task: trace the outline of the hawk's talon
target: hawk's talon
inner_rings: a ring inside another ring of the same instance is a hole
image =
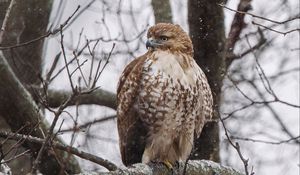
[[[173,166],[172,163],[167,160],[166,160],[162,162],[169,170],[173,170]]]
[[[157,165],[161,166],[162,165],[166,167],[167,167],[168,170],[173,170],[174,166],[173,167],[172,163],[167,160],[163,161],[156,161],[152,160],[148,163],[147,164],[151,166],[151,165],[155,165],[153,166]]]

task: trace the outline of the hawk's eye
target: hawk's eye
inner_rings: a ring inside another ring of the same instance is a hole
[[[160,39],[163,41],[167,41],[168,39],[169,38],[165,36],[161,36]]]

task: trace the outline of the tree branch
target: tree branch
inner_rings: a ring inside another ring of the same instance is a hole
[[[50,146],[64,151],[75,155],[82,158],[90,161],[100,165],[108,169],[109,170],[116,170],[117,168],[118,167],[111,162],[100,157],[98,157],[89,153],[87,153],[83,151],[81,151],[73,147],[57,142],[52,142]],[[43,139],[26,135],[19,134],[2,131],[0,131],[0,137],[16,140],[24,139],[26,141],[24,142],[36,143],[40,145],[44,144],[46,141],[47,140]]]
[[[168,169],[165,165],[162,164],[152,163],[148,165],[142,164],[140,163],[124,169],[118,169],[116,165],[115,165],[109,161],[102,158],[79,150],[73,147],[56,142],[52,142],[51,146],[53,147],[75,155],[87,160],[89,160],[102,166],[106,168],[112,172],[100,173],[97,174],[101,175],[124,175],[128,174],[133,175],[149,175],[147,174],[160,175],[168,174],[172,173],[174,175],[181,175],[184,170],[185,162],[179,162],[179,165],[172,170]],[[233,169],[219,164],[211,161],[203,160],[198,160],[196,161],[192,160],[188,161],[186,169],[186,174],[193,175],[199,175],[197,174],[206,175],[216,174],[229,175],[243,175],[242,173]],[[30,136],[2,131],[0,131],[0,137],[9,139],[18,140],[24,139],[25,142],[37,143],[38,144],[43,144],[46,140]],[[84,174],[89,174],[88,172]]]
[[[240,35],[242,31],[245,27],[246,25],[244,21],[245,13],[237,13],[240,12],[246,12],[252,8],[250,2],[251,4],[251,0],[240,0],[237,10],[237,11],[232,22],[230,30],[228,36],[226,40],[225,46],[226,58],[226,68],[228,68],[229,67],[236,56],[234,56],[235,54],[233,53],[235,45],[240,38]],[[225,9],[225,6],[220,4],[220,6],[224,7]]]
[[[260,37],[259,41],[252,47],[247,50],[246,49],[243,53],[237,54],[227,54],[226,61],[226,63],[227,69],[235,59],[237,59],[241,58],[250,53],[258,49],[263,45],[265,44],[267,40],[266,39],[263,34],[260,28],[258,28],[258,32]]]
[[[11,0],[9,7],[7,9],[3,22],[2,26],[0,30],[0,46],[3,40],[3,36],[6,29],[6,25],[10,14],[12,8],[15,3],[15,0]]]
[[[125,169],[120,169],[116,171],[104,173],[97,173],[100,175],[150,175],[148,174],[155,175],[170,175],[168,174],[177,175],[182,175],[184,170],[185,162],[180,162],[178,167],[174,168],[173,171],[169,169],[165,166],[161,164],[152,164],[148,165],[139,163],[137,164],[132,165],[132,166]],[[188,161],[185,174],[190,175],[210,175],[214,174],[227,175],[242,175],[242,173],[235,170],[231,168],[224,166],[221,165],[212,161],[202,160],[191,160],[189,161]]]
[[[226,46],[225,48],[227,52],[232,52],[236,43],[239,39],[241,32],[246,25],[244,21],[245,14],[243,13],[236,13],[232,22],[231,26],[226,42]],[[240,0],[240,2],[237,9],[238,9],[238,11],[246,12],[251,9],[252,9],[251,4],[251,0]]]
[[[36,137],[43,138],[45,133],[47,133],[48,127],[49,124],[45,121],[40,112],[38,106],[34,102],[27,90],[23,86],[11,69],[3,55],[0,51],[0,95],[1,99],[0,108],[0,114],[4,117],[6,121],[10,126],[12,131],[15,131],[25,125],[29,125],[21,131],[23,133],[27,133],[32,130],[31,135]],[[51,170],[58,170],[60,166],[58,159],[68,156],[61,152],[58,151],[56,154],[60,156],[57,157],[50,152],[42,158],[43,163],[48,167],[43,167],[44,171]],[[75,173],[80,171],[79,166],[74,157],[68,162],[68,168],[71,172]],[[36,152],[40,149],[40,145],[33,144],[27,145],[25,144],[24,146],[30,149],[34,157]],[[39,124],[37,129],[31,130],[36,127],[37,124]],[[62,142],[61,140],[58,141]]]
[[[298,146],[299,146],[299,142],[300,136],[297,136],[289,139],[278,141],[270,141],[257,139],[247,138],[239,137],[235,136],[231,136],[232,139],[246,141],[261,143],[268,144],[276,145],[287,144],[294,144]]]
[[[284,36],[293,32],[298,32],[296,31],[300,32],[300,28],[293,29],[288,31],[284,32],[277,30],[273,29],[270,27],[268,27],[264,25],[257,23],[254,21],[252,21],[252,24],[255,25],[259,26],[271,31],[284,35]]]
[[[218,4],[221,6],[226,9],[237,13],[250,15],[251,16],[254,18],[257,18],[267,21],[277,24],[284,24],[291,21],[298,19],[300,19],[300,16],[298,15],[283,21],[277,21],[267,18],[260,16],[250,13],[243,11],[235,10],[228,7],[223,4]]]
[[[70,106],[77,104],[81,105],[84,104],[94,104],[108,107],[114,109],[116,109],[116,94],[113,93],[102,89],[96,89],[90,93],[77,96],[67,105]],[[66,100],[71,96],[73,92],[72,91],[58,90],[48,90],[48,103],[49,107],[53,108],[57,108],[58,107]],[[42,92],[42,89],[40,89],[40,92]]]
[[[26,46],[39,41],[43,40],[45,38],[49,37],[49,36],[57,34],[59,31],[60,33],[60,28],[57,28],[51,31],[49,31],[42,35],[31,40],[25,42],[12,45],[5,46],[1,46],[0,49],[1,50],[5,50],[21,47]],[[79,5],[70,17],[69,15],[69,17],[63,24],[62,23],[60,27],[63,27],[64,28],[77,12],[79,10],[80,6]]]
[[[79,150],[73,147],[69,146],[56,142],[52,142],[51,146],[55,148],[60,149],[69,153],[71,153],[84,159],[89,160],[102,166],[110,170],[110,172],[98,173],[100,175],[142,175],[146,175],[150,174],[155,175],[161,175],[173,173],[171,174],[176,175],[180,175],[183,173],[185,162],[179,162],[179,165],[173,168],[173,170],[168,169],[165,165],[161,164],[154,163],[150,163],[149,165],[139,163],[135,164],[130,167],[123,169],[118,169],[116,165],[115,165],[109,161],[88,153]],[[199,160],[195,161],[190,159],[187,164],[186,170],[186,174],[193,175],[199,175],[197,174],[206,175],[216,174],[229,175],[243,175],[242,173],[233,169],[229,167],[223,166],[219,164],[212,161],[203,160]],[[27,142],[35,143],[39,144],[43,144],[46,140],[30,136],[8,132],[0,131],[0,137],[16,140],[24,139],[26,143]],[[90,174],[88,173],[84,173],[85,175]]]

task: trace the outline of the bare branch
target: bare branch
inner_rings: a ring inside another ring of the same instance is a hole
[[[69,28],[75,21],[77,18],[78,20],[78,17],[82,15],[84,11],[85,12],[96,0],[91,0],[88,4],[81,9],[74,17],[74,19],[73,17],[67,25],[66,25],[65,29]]]
[[[102,89],[97,89],[89,93],[80,95],[75,97],[74,100],[69,102],[67,106],[75,105],[76,103],[81,104],[95,104],[108,107],[114,109],[116,109],[116,94],[110,92]],[[57,90],[48,90],[48,103],[49,107],[54,108],[59,107],[72,93],[71,91]]]
[[[73,154],[84,159],[89,160],[102,166],[106,168],[112,172],[104,173],[98,173],[101,175],[134,174],[144,175],[149,174],[157,175],[159,174],[163,175],[164,174],[170,174],[172,170],[174,175],[182,174],[183,169],[185,165],[185,162],[179,162],[179,166],[171,170],[162,164],[152,164],[148,165],[142,164],[135,164],[129,168],[123,169],[118,169],[112,162],[79,150],[75,148],[55,142],[53,142],[50,146]],[[242,173],[230,168],[211,161],[201,160],[193,161],[195,160],[190,160],[187,164],[187,174],[194,174],[209,175],[213,173],[225,175],[243,175]],[[26,142],[30,142],[39,144],[43,144],[46,140],[35,137],[12,133],[8,132],[0,131],[0,137],[8,138],[16,140],[21,139],[26,139]]]
[[[226,49],[227,54],[229,54],[233,52],[235,45],[238,40],[242,30],[244,29],[246,25],[244,21],[245,14],[243,13],[236,13],[233,20],[231,24],[231,26],[226,42],[225,51]],[[251,4],[251,0],[240,0],[237,10],[238,11],[246,12],[251,9],[252,9]]]
[[[100,71],[100,69],[101,61],[99,61],[96,71],[96,72],[93,83],[92,84],[91,88],[94,88],[95,87],[97,82],[101,75],[103,71],[109,62],[109,60],[113,51],[115,47],[115,43],[113,43],[113,45],[111,49],[107,58],[106,59],[105,63],[102,68]]]
[[[282,129],[282,131],[284,131],[290,138],[294,138],[295,137],[291,132],[288,127],[284,124],[280,117],[277,113],[269,104],[270,103],[265,103],[266,106],[270,111],[275,119],[278,123]],[[261,100],[266,100],[263,94],[259,90],[254,83],[254,82],[249,81],[248,83],[255,89],[257,93],[260,97],[261,98],[263,99]],[[294,141],[298,141],[296,142],[300,143],[300,141],[296,140]]]
[[[33,163],[31,172],[34,173],[36,172],[38,164],[40,163],[40,160],[44,151],[49,143],[48,143],[51,139],[54,129],[55,126],[57,122],[59,117],[63,111],[66,107],[69,102],[69,101],[73,100],[73,97],[77,94],[73,93],[68,99],[69,100],[66,100],[64,104],[63,103],[55,113],[54,120],[53,120],[48,132],[47,136],[46,136],[45,140],[42,145],[34,162]]]
[[[49,31],[45,34],[41,36],[26,42],[10,46],[6,46],[0,47],[0,50],[6,50],[19,47],[25,46],[41,40],[50,36],[53,35],[58,34],[56,33],[60,32],[60,28],[56,28],[58,29],[54,29],[53,31]],[[77,7],[77,8],[69,18],[62,24],[61,25],[60,27],[65,27],[72,18],[77,12],[79,10],[80,6]]]
[[[261,143],[270,144],[276,145],[285,144],[294,144],[299,145],[300,143],[299,138],[300,140],[300,136],[295,137],[285,140],[275,142],[273,141],[268,141],[256,139],[246,138],[239,137],[235,136],[231,136],[232,139],[240,140],[244,141],[248,141]]]
[[[64,60],[68,75],[68,78],[73,92],[75,92],[75,88],[72,81],[72,77],[70,72],[67,60],[65,51],[63,41],[64,34],[63,36],[62,31],[63,26],[61,26],[60,34],[61,38],[60,44],[61,42],[61,47],[63,55]],[[77,58],[75,55],[75,59]]]
[[[226,64],[227,68],[231,65],[232,62],[236,59],[242,58],[248,54],[258,49],[263,45],[265,44],[267,40],[266,39],[263,34],[260,28],[258,28],[258,32],[260,37],[259,41],[252,47],[242,53],[238,54],[231,53],[227,54],[226,60]]]
[[[139,163],[137,164],[132,165],[132,166],[125,169],[118,169],[120,170],[104,173],[99,173],[99,175],[150,175],[148,174],[155,175],[170,175],[168,174],[177,175],[183,175],[184,165],[185,167],[185,162],[179,162],[179,166],[175,167],[171,170],[164,165],[162,164],[151,164],[147,165]],[[210,175],[214,174],[227,175],[243,175],[242,173],[230,168],[211,161],[205,160],[191,160],[187,163],[186,168],[186,174],[189,175]]]
[[[10,15],[11,10],[14,4],[15,4],[15,0],[11,0],[10,3],[9,7],[8,7],[3,21],[2,26],[0,30],[0,46],[1,44],[2,43],[4,34],[6,27],[7,22]]]
[[[27,150],[19,154],[12,157],[11,158],[1,162],[1,164],[4,163],[8,163],[13,160],[18,159],[20,157],[24,156],[25,154],[30,152],[30,150]]]
[[[53,72],[54,71],[56,67],[58,62],[61,55],[61,52],[59,52],[55,57],[52,64],[50,65],[52,65],[46,76],[46,82],[49,82]]]
[[[100,123],[111,120],[115,119],[118,117],[115,115],[111,115],[113,116],[103,117],[105,118],[96,119],[92,121],[87,122],[78,126],[68,129],[65,129],[59,131],[61,132],[70,132],[70,131],[74,132],[79,131],[92,125],[98,123]]]
[[[225,134],[231,146],[235,149],[239,156],[241,160],[244,165],[245,174],[248,175],[249,175],[249,171],[248,168],[248,163],[249,159],[245,159],[242,153],[239,145],[238,142],[234,143],[233,142],[231,139],[231,138],[225,125],[225,123],[220,117],[220,120],[225,132]],[[255,174],[251,172],[251,174],[250,175],[254,175]]]
[[[268,27],[264,25],[257,23],[253,21],[252,20],[252,24],[262,27],[269,30],[280,34],[285,35],[289,34],[293,32],[298,32],[296,31],[300,32],[300,28],[293,29],[285,32],[282,32],[278,30],[273,29],[270,27]]]
[[[115,165],[109,161],[91,154],[83,151],[79,151],[79,150],[73,147],[68,146],[57,142],[53,142],[47,146],[51,146],[57,149],[59,149],[75,155],[84,159],[91,161],[100,165],[108,169],[109,170],[115,170],[117,169],[116,165]],[[16,140],[21,139],[25,139],[27,143],[28,142],[35,143],[43,145],[47,142],[46,139],[41,139],[39,138],[26,135],[18,134],[2,131],[0,131],[0,137],[12,139]]]
[[[249,15],[255,18],[257,18],[267,21],[278,24],[284,24],[291,21],[298,19],[300,19],[300,16],[299,15],[288,19],[283,21],[277,21],[270,19],[260,16],[253,14],[248,12],[235,10],[228,7],[223,4],[218,4],[222,7],[231,11],[243,14]]]
[[[2,103],[0,103],[0,113],[10,125],[12,131],[15,131],[19,129],[23,126],[28,124],[28,126],[21,131],[25,134],[31,133],[31,135],[42,138],[44,137],[44,133],[48,131],[48,123],[42,119],[44,118],[41,114],[38,107],[34,101],[31,97],[29,93],[23,86],[11,69],[1,52],[0,53],[0,67],[1,71],[0,78],[0,94]],[[60,150],[54,154],[60,154],[56,157],[52,154],[47,155],[48,159],[43,159],[44,163],[48,163],[50,166],[54,166],[59,167],[58,161],[57,157],[60,159],[66,156]],[[73,161],[67,163],[68,167],[66,168],[70,171],[75,173],[80,171],[79,167],[74,158]],[[32,144],[27,146],[34,154],[40,149],[39,145]],[[56,140],[62,142],[59,138]],[[36,154],[33,155],[36,157]]]

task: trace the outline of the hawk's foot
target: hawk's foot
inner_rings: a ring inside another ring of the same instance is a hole
[[[148,165],[160,166],[164,166],[167,167],[168,170],[173,170],[173,168],[174,168],[172,163],[171,162],[167,160],[163,161],[155,161],[153,160],[149,162]],[[176,168],[176,165],[175,166]]]
[[[173,166],[171,162],[167,160],[166,160],[162,162],[169,170],[173,170]]]

